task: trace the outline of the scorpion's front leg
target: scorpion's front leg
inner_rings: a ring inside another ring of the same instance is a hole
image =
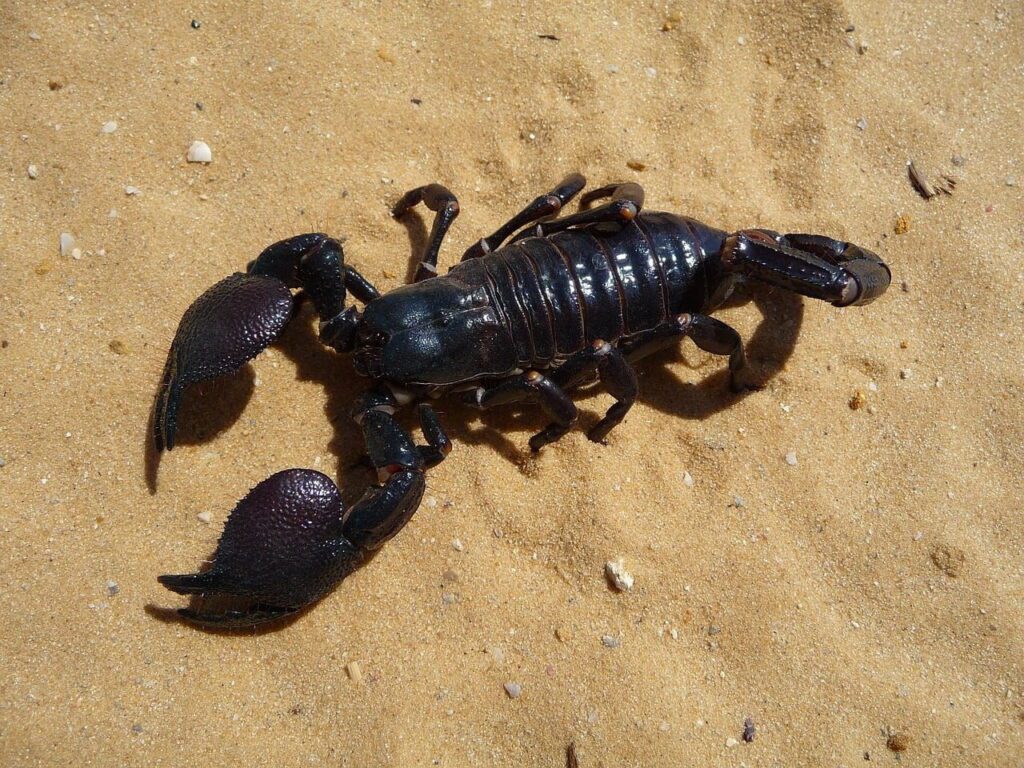
[[[451,446],[429,406],[421,405],[419,413],[428,446],[417,446],[391,415],[394,403],[385,396],[364,397],[362,410],[354,415],[361,425],[369,456],[378,473],[380,484],[369,489],[357,503],[346,511],[336,485],[325,475],[311,470],[293,469],[277,473],[258,485],[232,510],[208,571],[196,574],[160,576],[159,581],[175,593],[203,596],[204,607],[199,610],[182,609],[178,612],[193,623],[221,627],[246,627],[286,617],[319,600],[407,523],[420,503],[425,488],[424,469],[444,458]],[[205,607],[226,601],[230,609]]]

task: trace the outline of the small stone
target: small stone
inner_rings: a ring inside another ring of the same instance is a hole
[[[729,748],[733,748],[739,745],[739,741],[732,737],[726,738],[725,746]]]
[[[437,508],[437,501],[436,497],[430,496],[424,500],[425,505],[429,508]]]
[[[190,23],[191,28],[194,29],[198,29],[202,26],[200,21],[196,19],[192,19]]]
[[[27,174],[30,179],[37,179],[39,175],[39,171],[37,166],[31,163],[27,168]]]
[[[869,48],[869,44],[864,41],[860,41],[857,46],[857,52],[862,55],[866,53]]]
[[[509,698],[516,699],[520,697],[522,691],[522,687],[519,683],[513,682],[506,682],[503,687]]]
[[[136,734],[141,734],[143,731],[143,727],[140,723],[136,723],[131,726],[131,731]]]
[[[122,341],[118,339],[113,339],[108,344],[109,349],[116,354],[121,355],[125,355],[129,352],[127,345]]]
[[[900,369],[899,375],[902,380],[908,380],[911,376],[911,369]]]
[[[212,162],[212,152],[208,144],[202,141],[196,141],[192,142],[187,151],[187,161],[193,163],[200,163],[207,164]]]
[[[65,232],[60,234],[59,240],[60,250],[60,254],[63,256],[70,256],[75,246],[75,238],[71,233]]]
[[[753,742],[756,736],[756,730],[754,722],[752,718],[748,717],[744,719],[744,728],[742,736],[744,742],[749,743]]]
[[[454,538],[451,543],[454,550],[461,552],[464,550],[464,546],[460,539]]]
[[[895,234],[900,235],[904,234],[910,230],[911,222],[910,215],[902,214],[897,217],[893,228]]]
[[[647,166],[645,163],[635,160],[631,160],[626,163],[628,168],[635,171],[640,172],[646,170]]]
[[[737,44],[741,46],[745,45],[746,41],[745,36],[741,35],[737,37]]]
[[[453,605],[458,601],[458,597],[454,593],[446,592],[442,594],[442,602],[446,605]]]
[[[76,260],[80,260],[82,256],[82,252],[80,248],[76,247],[71,250],[71,257]]]
[[[611,64],[606,67],[606,71],[610,74],[614,74],[619,73],[620,69],[617,65]]]
[[[564,643],[568,642],[571,638],[571,631],[564,627],[557,627],[554,633],[556,637],[560,642]]]
[[[862,390],[856,390],[850,399],[848,405],[851,410],[859,410],[865,407],[867,403],[867,398]]]
[[[499,646],[488,646],[486,649],[487,652],[497,664],[503,664],[505,660],[505,655],[503,649]]]
[[[745,507],[745,501],[743,497],[739,495],[734,495],[731,505],[736,508],[741,508]]]
[[[116,131],[118,127],[118,123],[115,121],[109,121],[104,123],[101,129],[102,132],[106,134],[110,134]]]
[[[141,194],[141,189],[135,186],[129,185],[125,185],[124,191],[127,196],[137,196]]]
[[[212,514],[208,511],[204,511],[197,514],[197,519],[201,522],[207,524],[211,522],[212,518]]]
[[[792,466],[796,466],[798,462],[796,452],[794,451],[790,451],[785,454],[785,461],[787,465]]]
[[[688,471],[684,471],[683,479],[683,483],[686,487],[690,488],[694,487],[694,479]]]
[[[910,738],[908,734],[897,732],[889,735],[886,742],[887,748],[893,752],[901,753],[907,750],[910,744]]]
[[[659,730],[662,732],[669,732],[671,728],[670,724],[666,721],[663,720],[659,725]]]
[[[719,626],[715,625],[710,625],[708,628],[708,635],[713,636],[720,634],[722,630]]]
[[[603,645],[608,648],[616,648],[620,647],[621,643],[621,639],[615,636],[606,634],[601,636],[601,640]]]
[[[855,31],[855,25],[851,23],[846,26],[845,31],[847,33],[851,33]]]
[[[1005,181],[1006,186],[1011,187],[1017,187],[1017,181],[1016,177],[1011,175],[1006,178]]]
[[[118,594],[119,590],[119,586],[116,581],[111,580],[106,581],[106,591],[109,596],[114,596]]]
[[[0,468],[6,466],[6,461],[4,458],[0,457]]]
[[[952,155],[951,161],[954,166],[961,167],[965,165],[967,161],[966,158],[959,154]]]
[[[657,69],[653,67],[649,66],[645,68],[645,73],[648,77],[652,78],[656,77],[657,73]]]
[[[362,675],[361,667],[358,661],[350,661],[346,666],[346,672],[349,678],[355,683],[361,683],[363,678]]]
[[[605,565],[605,574],[608,580],[613,587],[620,592],[631,590],[634,583],[634,578],[625,568],[623,559],[620,558],[614,561],[608,561]]]
[[[861,117],[857,119],[855,124],[858,130],[862,131],[866,130],[868,124],[866,118]]]

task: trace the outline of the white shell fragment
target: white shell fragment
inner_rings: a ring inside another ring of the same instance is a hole
[[[619,591],[627,591],[631,589],[634,583],[634,578],[625,568],[623,559],[620,558],[614,561],[608,561],[605,565],[605,572],[606,576],[612,585]]]
[[[110,134],[116,131],[118,127],[118,123],[115,121],[109,121],[104,123],[101,129],[104,134]]]
[[[188,162],[195,163],[208,163],[212,162],[212,151],[208,144],[202,141],[193,141],[188,149],[187,156]]]
[[[37,179],[39,175],[39,171],[37,166],[31,163],[27,168],[27,174],[30,179]]]
[[[75,237],[70,233],[64,232],[61,233],[59,238],[60,246],[60,254],[63,256],[70,256],[75,247]]]

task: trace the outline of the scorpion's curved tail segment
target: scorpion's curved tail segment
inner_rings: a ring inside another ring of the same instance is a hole
[[[891,281],[891,270],[877,255],[857,245],[817,235],[803,234],[780,235],[767,230],[747,229],[730,235],[723,245],[721,259],[726,268],[811,297],[828,301],[837,306],[861,305],[869,303],[884,293]]]
[[[236,273],[219,282],[199,297],[184,314],[169,352],[155,406],[154,437],[157,450],[172,449],[175,443],[176,417],[183,392],[192,384],[235,371],[271,344],[280,334],[293,314],[294,302],[290,289],[302,287],[311,298],[321,318],[320,339],[337,349],[350,348],[358,316],[354,307],[345,310],[346,289],[363,302],[374,298],[379,294],[358,272],[345,265],[341,244],[323,233],[310,233],[283,240],[268,247],[251,263],[246,274]]]
[[[380,547],[406,524],[418,507],[425,488],[424,470],[442,460],[451,446],[428,405],[420,406],[420,418],[429,446],[416,446],[408,433],[396,423],[386,403],[379,398],[362,401],[370,409],[358,415],[372,463],[377,469],[381,484],[371,487],[356,504],[346,510],[334,482],[314,470],[292,469],[277,473],[254,487],[231,512],[209,569],[201,573],[159,576],[159,582],[175,593],[200,596],[200,609],[179,609],[180,616],[196,624],[221,628],[249,627],[290,616],[322,598],[365,560],[368,553]]]

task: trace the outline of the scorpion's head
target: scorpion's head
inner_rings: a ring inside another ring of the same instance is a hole
[[[489,302],[486,291],[466,285],[449,275],[401,287],[367,304],[358,326],[353,359],[357,370],[360,374],[406,386],[431,388],[456,384],[485,375],[508,373],[516,367],[515,348],[512,339]]]

